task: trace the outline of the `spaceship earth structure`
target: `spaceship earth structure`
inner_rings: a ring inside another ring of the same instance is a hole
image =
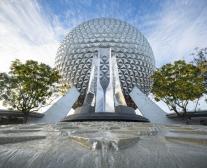
[[[111,55],[116,57],[118,68],[119,77],[123,93],[127,97],[135,85],[144,93],[148,94],[150,90],[152,84],[151,75],[153,74],[155,67],[155,62],[152,50],[147,40],[142,33],[139,32],[136,28],[125,22],[120,20],[107,18],[99,18],[87,21],[72,29],[67,35],[61,44],[58,50],[55,62],[56,67],[60,72],[62,76],[62,82],[66,83],[70,86],[75,86],[80,92],[83,96],[86,92],[90,76],[92,61],[93,57],[97,55],[99,48],[111,48]]]

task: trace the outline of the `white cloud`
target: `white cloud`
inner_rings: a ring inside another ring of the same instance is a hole
[[[160,11],[159,16],[152,16],[147,19],[144,25],[149,25],[150,31],[147,35],[149,41],[153,49],[156,60],[157,66],[163,65],[168,62],[171,62],[178,59],[184,59],[189,60],[191,59],[190,54],[195,47],[207,47],[207,9],[206,11],[207,3],[204,1],[192,1],[191,0],[182,2],[176,1],[171,1],[166,3],[162,6],[162,10]]]
[[[58,37],[65,33],[65,29],[61,25],[57,18],[54,16],[54,26],[51,25],[49,20],[47,18],[47,14],[43,13],[40,7],[36,1],[22,0],[15,1],[9,0],[4,0],[0,2],[0,71],[8,71],[12,60],[19,59],[23,61],[30,59],[36,60],[53,66],[56,53],[58,46]]]
[[[137,27],[146,35],[151,45],[155,55],[157,66],[159,66],[175,60],[184,58],[190,60],[189,56],[195,47],[207,47],[207,4],[205,0],[193,1],[195,0],[187,0],[183,1],[175,0],[164,1],[162,5],[158,0],[157,4],[161,4],[156,10],[146,12],[145,6],[135,6],[131,1],[127,1],[124,5],[117,1],[109,2],[92,3],[91,1],[66,1],[67,10],[64,10],[61,22],[57,16],[51,10],[50,13],[46,10],[34,0],[2,0],[0,3],[0,71],[8,71],[10,62],[16,58],[23,60],[29,59],[33,59],[41,61],[50,65],[53,65],[56,52],[58,45],[58,41],[63,39],[64,35],[68,32],[69,28],[75,26],[83,21],[96,17],[113,17],[123,19]],[[67,29],[62,26],[62,24],[67,25]],[[93,4],[94,8],[91,8]]]

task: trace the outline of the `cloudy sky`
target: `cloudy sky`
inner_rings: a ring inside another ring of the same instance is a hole
[[[151,45],[154,52],[157,67],[173,61],[177,59],[185,59],[189,61],[192,59],[191,53],[195,47],[207,47],[207,0],[0,0],[0,72],[4,71],[8,72],[11,61],[17,58],[23,61],[30,59],[37,60],[53,66],[56,53],[59,44],[70,30],[82,22],[93,18],[104,17],[110,17],[123,20],[138,28],[146,37]]]
[[[207,47],[207,0],[123,0],[49,0],[0,0],[0,71],[8,71],[11,61],[17,58],[21,60],[34,59],[48,64],[53,66],[54,60],[59,43],[70,30],[82,22],[93,18],[102,17],[111,17],[127,21],[139,29],[147,38],[153,49],[156,60],[157,68],[165,63],[171,62],[177,59],[191,59],[190,55],[195,47]]]

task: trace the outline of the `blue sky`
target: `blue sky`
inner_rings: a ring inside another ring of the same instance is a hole
[[[53,66],[54,60],[59,43],[63,40],[64,36],[74,27],[82,22],[93,18],[104,17],[110,17],[123,20],[138,28],[146,37],[151,45],[155,55],[157,67],[178,59],[185,59],[189,61],[192,59],[191,53],[195,47],[207,47],[207,0],[119,0],[0,0],[0,71],[8,71],[10,62],[16,58],[21,60],[34,59],[48,64]]]

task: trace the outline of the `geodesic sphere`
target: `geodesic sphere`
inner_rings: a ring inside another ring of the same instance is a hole
[[[92,62],[93,57],[98,54],[98,48],[111,48],[112,56],[116,56],[119,74],[119,77],[124,95],[129,95],[134,86],[137,86],[140,90],[146,94],[149,93],[152,82],[150,78],[155,68],[155,62],[152,50],[146,38],[134,27],[125,22],[116,19],[104,18],[90,20],[81,24],[70,31],[63,41],[58,50],[56,58],[56,67],[60,72],[62,76],[62,82],[65,82],[71,86],[75,86],[80,92],[83,96],[85,94],[89,81]]]

